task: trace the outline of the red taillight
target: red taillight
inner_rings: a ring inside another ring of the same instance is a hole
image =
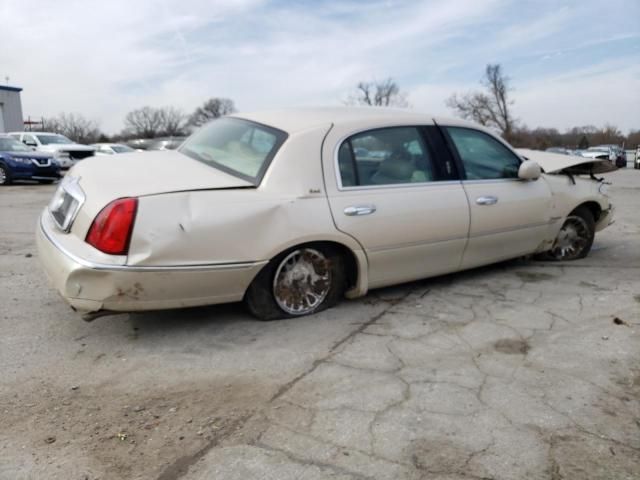
[[[85,241],[102,252],[114,255],[124,255],[128,253],[129,245],[137,210],[138,198],[121,198],[110,203],[99,212],[92,224],[86,237]]]

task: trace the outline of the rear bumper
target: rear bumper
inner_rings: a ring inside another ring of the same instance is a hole
[[[145,267],[92,264],[63,249],[54,238],[61,233],[51,228],[45,220],[46,210],[40,219],[36,236],[39,257],[52,284],[73,309],[85,314],[99,314],[104,311],[117,312],[129,312],[187,307],[240,301],[250,283],[266,262],[250,262],[238,264],[218,264],[190,266]]]

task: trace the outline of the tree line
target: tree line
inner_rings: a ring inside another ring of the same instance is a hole
[[[79,114],[71,113],[62,113],[58,116],[43,120],[42,130],[59,133],[79,143],[88,143],[105,142],[113,140],[123,140],[135,138],[143,138],[147,139],[168,136],[180,136],[187,135],[196,128],[211,120],[236,111],[234,103],[231,99],[223,98],[210,98],[189,115],[177,108],[171,106],[159,107],[146,106],[133,110],[126,114],[124,121],[125,128],[119,134],[109,137],[100,130],[97,122],[90,120]]]
[[[590,125],[572,127],[561,133],[557,128],[540,127],[531,129],[514,116],[512,90],[509,77],[505,74],[500,64],[487,64],[479,89],[463,93],[454,93],[445,102],[456,116],[473,121],[497,131],[515,147],[545,149],[553,146],[574,149],[585,149],[591,146],[603,144],[616,144],[631,148],[640,145],[640,129],[630,131],[626,136],[614,125],[606,124],[601,127]],[[61,133],[79,143],[91,143],[116,139],[149,138],[186,135],[204,123],[236,111],[233,99],[213,97],[209,99],[188,116],[174,106],[157,107],[145,106],[127,113],[124,120],[125,128],[120,134],[110,138],[100,131],[97,123],[78,114],[63,113],[42,123],[45,130]],[[401,90],[397,82],[390,77],[379,81],[360,81],[344,101],[345,105],[406,108],[410,107],[407,93]]]

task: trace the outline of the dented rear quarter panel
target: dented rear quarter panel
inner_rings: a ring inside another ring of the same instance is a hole
[[[339,243],[353,252],[359,270],[357,292],[362,295],[366,290],[366,260],[360,246],[355,240],[336,229],[332,219],[323,181],[320,146],[331,125],[326,124],[291,135],[274,158],[267,173],[258,187],[217,190],[199,190],[151,195],[140,197],[127,263],[131,266],[175,266],[268,261],[289,248],[304,243],[326,241]],[[242,287],[247,288],[252,278]]]

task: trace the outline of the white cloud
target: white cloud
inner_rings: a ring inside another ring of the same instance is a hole
[[[506,0],[478,0],[413,2],[377,0],[364,3],[357,0],[270,4],[267,0],[169,0],[134,2],[128,0],[43,2],[35,0],[4,0],[0,5],[0,18],[12,20],[3,23],[0,76],[10,75],[12,83],[23,87],[23,108],[25,115],[50,116],[62,112],[78,112],[98,121],[111,134],[121,129],[125,113],[144,105],[174,105],[188,112],[210,96],[230,96],[242,110],[299,105],[338,104],[359,80],[394,76],[410,94],[409,102],[417,109],[447,114],[443,100],[454,92],[476,87],[486,62],[509,60],[509,51],[539,48],[538,42],[563,30],[571,22],[573,10],[560,9],[532,21],[525,19],[505,21],[505,11],[520,7]],[[544,106],[557,102],[560,89],[574,99],[571,83],[575,81],[587,99],[595,96],[586,92],[602,85],[579,77],[558,80],[555,91],[545,80],[539,84],[535,78],[516,86],[517,113],[530,125],[545,119]],[[568,109],[580,117],[565,116],[570,124],[594,123],[589,109]],[[638,85],[631,71],[625,76],[609,75],[619,90],[626,90],[623,84]],[[625,115],[613,110],[609,122]],[[631,118],[618,123],[626,127],[633,123]],[[474,70],[461,79],[460,70]],[[555,125],[556,117],[540,124]],[[483,26],[489,34],[478,37]],[[618,100],[608,101],[618,109]]]
[[[525,84],[514,93],[516,114],[527,122],[528,126],[552,126],[562,129],[580,125],[589,125],[602,126],[607,122],[619,127],[625,132],[633,128],[639,128],[640,113],[637,111],[640,106],[640,65],[635,58],[630,58],[626,61],[616,62],[608,62],[588,67],[566,74],[545,77]]]

